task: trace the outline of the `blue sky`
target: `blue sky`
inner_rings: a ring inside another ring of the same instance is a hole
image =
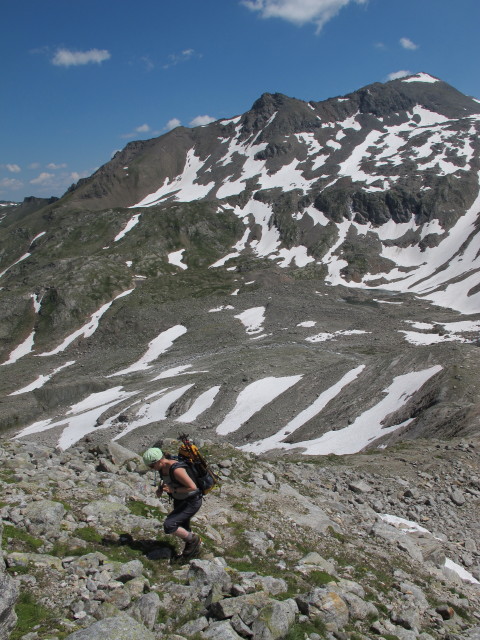
[[[279,92],[305,100],[320,100],[352,91],[375,81],[385,82],[395,74],[425,71],[451,84],[464,93],[480,98],[479,0],[135,0],[82,0],[20,0],[4,3],[2,10],[0,128],[0,200],[22,201],[25,196],[59,196],[81,177],[88,176],[131,140],[157,137],[176,125],[191,126],[244,113],[263,92]]]

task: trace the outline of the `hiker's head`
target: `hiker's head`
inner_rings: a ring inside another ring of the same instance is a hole
[[[147,467],[152,468],[154,467],[155,463],[165,457],[161,449],[157,448],[148,448],[144,453],[142,457],[144,462]]]

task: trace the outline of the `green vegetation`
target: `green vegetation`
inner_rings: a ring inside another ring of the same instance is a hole
[[[310,572],[308,576],[308,581],[312,586],[319,587],[323,586],[331,582],[337,582],[338,580],[333,576],[324,571],[320,570],[315,570]]]
[[[87,542],[92,543],[101,543],[102,538],[94,528],[89,526],[78,528],[75,531],[75,536]]]
[[[151,506],[141,501],[135,500],[129,500],[127,504],[128,508],[130,509],[131,513],[138,516],[155,518],[156,519],[163,519],[164,515],[157,507]]]
[[[24,635],[29,632],[34,628],[40,637],[43,634],[51,631],[56,618],[54,612],[36,602],[32,594],[27,591],[23,591],[20,595],[15,608],[16,613],[18,617],[17,624],[15,628],[10,636],[10,640],[18,640]],[[58,637],[58,631],[54,633]]]
[[[309,634],[316,633],[321,636],[324,636],[326,632],[326,628],[324,623],[321,620],[317,619],[312,621],[302,623],[298,623],[294,625],[289,629],[288,633],[285,637],[285,640],[304,640]]]
[[[6,483],[11,484],[15,482],[16,481],[12,478],[14,474],[12,470],[5,468],[0,470],[0,480]]]
[[[31,552],[36,552],[43,544],[43,540],[36,538],[27,532],[12,525],[5,525],[3,529],[2,547],[10,551]]]

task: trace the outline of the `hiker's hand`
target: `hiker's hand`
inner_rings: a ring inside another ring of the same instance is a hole
[[[172,492],[170,486],[166,485],[164,485],[163,490],[166,493],[170,495]]]

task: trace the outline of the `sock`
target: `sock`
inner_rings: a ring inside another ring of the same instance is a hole
[[[191,532],[190,531],[185,539],[186,542],[191,542],[193,538],[193,533]]]

